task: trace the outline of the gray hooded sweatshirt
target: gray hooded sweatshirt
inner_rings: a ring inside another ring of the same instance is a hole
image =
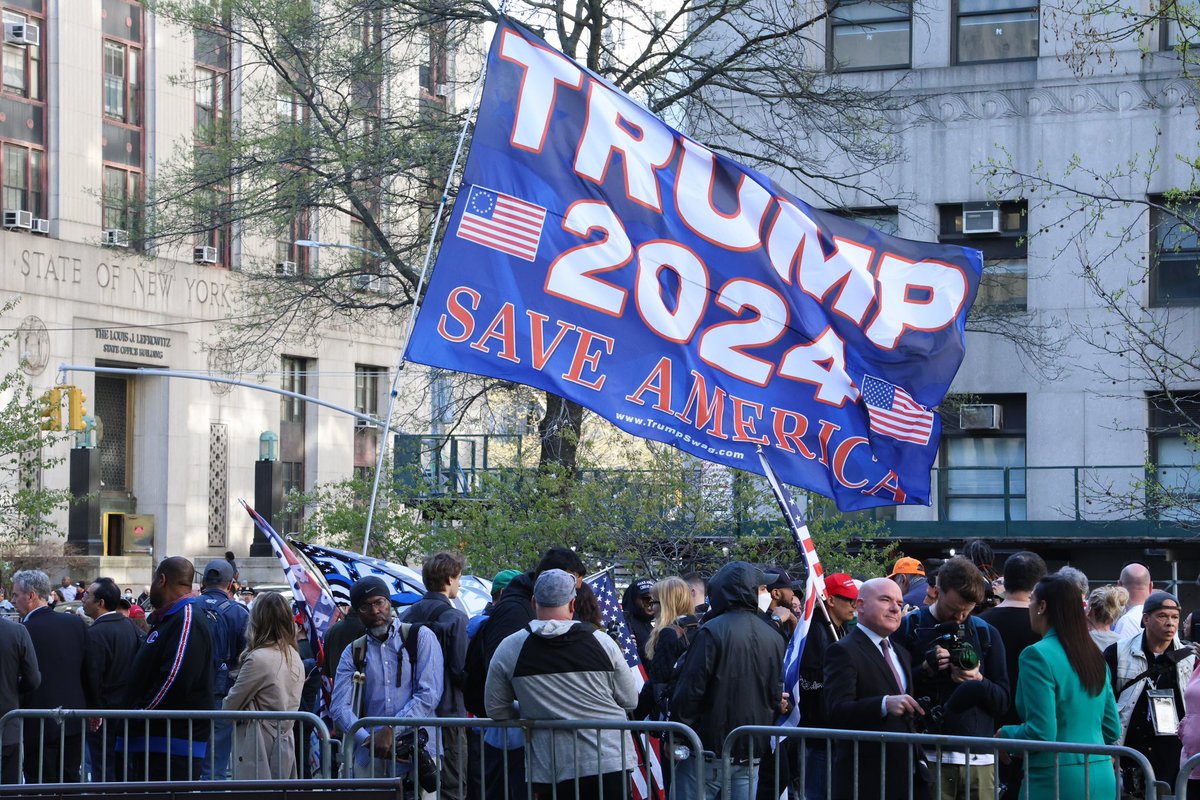
[[[639,690],[619,648],[609,635],[589,624],[567,620],[533,620],[528,627],[508,636],[498,647],[489,667],[485,693],[487,712],[492,719],[560,720],[569,719],[626,720],[626,711],[636,707]],[[590,729],[578,731],[534,730],[529,744],[530,782],[555,783],[579,777],[633,769],[638,763],[629,732]]]

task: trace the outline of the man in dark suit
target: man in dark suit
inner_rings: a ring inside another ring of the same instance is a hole
[[[82,601],[84,613],[94,621],[88,632],[89,665],[87,690],[96,708],[107,709],[119,708],[127,686],[129,671],[140,643],[140,631],[122,611],[130,606],[121,597],[120,589],[112,578],[102,577],[96,579],[87,589]],[[119,759],[114,747],[115,739],[125,723],[118,720],[107,720],[94,729],[89,725],[87,741],[95,780],[124,780],[124,758]]]
[[[50,582],[46,573],[38,570],[21,570],[13,575],[13,600],[32,641],[41,672],[41,685],[22,700],[22,707],[33,709],[81,709],[90,706],[85,692],[87,633],[85,623],[75,614],[54,612],[48,605]],[[24,761],[25,780],[30,783],[79,782],[83,751],[83,720],[68,720],[62,728],[52,722],[32,719],[25,722]],[[63,766],[60,777],[60,752]]]
[[[842,728],[903,733],[912,732],[912,716],[924,714],[919,704],[908,692],[912,679],[908,653],[888,642],[888,636],[898,628],[902,617],[903,599],[899,587],[887,577],[864,582],[855,605],[859,623],[849,634],[829,647],[825,664],[824,679],[828,718]],[[908,798],[910,785],[916,798],[927,797],[927,787],[922,780],[913,781],[918,755],[911,745],[889,744],[882,750],[878,744],[861,743],[858,748],[857,791],[855,796],[855,750],[853,741],[836,742],[832,775],[832,797],[838,799],[855,797],[865,800],[872,798]]]

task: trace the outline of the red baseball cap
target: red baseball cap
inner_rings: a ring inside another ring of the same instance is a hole
[[[854,601],[858,599],[858,589],[851,576],[845,573],[833,573],[825,577],[826,590],[829,595],[842,597],[849,600]]]
[[[129,609],[129,618],[145,618],[145,613],[143,608],[136,604],[132,604]]]

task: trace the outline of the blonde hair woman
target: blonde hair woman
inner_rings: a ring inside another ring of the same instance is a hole
[[[678,577],[668,577],[658,582],[652,590],[653,606],[657,612],[653,630],[646,649],[650,660],[648,674],[659,719],[668,719],[669,684],[674,665],[686,650],[698,624],[691,614],[694,609],[690,588],[686,582]]]
[[[1111,629],[1114,623],[1124,614],[1129,598],[1128,592],[1125,588],[1114,585],[1106,585],[1090,592],[1087,597],[1087,621],[1090,635],[1102,651],[1121,637]]]
[[[247,634],[247,648],[241,657],[240,671],[222,706],[226,710],[279,711],[296,711],[299,707],[304,677],[302,662],[296,647],[296,630],[290,603],[278,592],[265,592],[257,596],[250,612]],[[238,779],[293,779],[297,777],[292,721],[260,721],[237,722],[233,750],[233,778]]]

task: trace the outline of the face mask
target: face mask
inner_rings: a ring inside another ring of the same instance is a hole
[[[768,592],[758,594],[757,604],[760,611],[765,612],[770,608],[771,600],[771,594]]]
[[[132,592],[125,592],[123,597],[127,600],[132,598]]]

